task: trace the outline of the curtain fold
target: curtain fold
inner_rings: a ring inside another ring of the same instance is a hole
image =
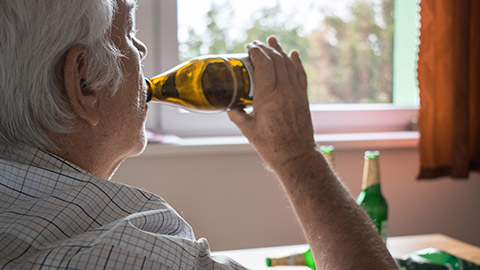
[[[420,140],[419,144],[420,158],[420,179],[430,179],[445,176],[460,179],[468,178],[470,170],[480,171],[480,88],[479,80],[480,74],[480,0],[422,0],[420,4],[420,38],[418,68],[418,81],[420,92],[420,103],[419,118]]]

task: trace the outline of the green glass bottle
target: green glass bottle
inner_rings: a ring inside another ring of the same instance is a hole
[[[455,256],[444,251],[434,248],[426,248],[409,254],[405,256],[401,259],[395,259],[398,265],[400,270],[429,270],[433,269],[450,270],[479,270],[480,266],[474,263],[461,258]]]
[[[371,219],[384,242],[386,243],[388,226],[387,227],[388,217],[388,205],[381,192],[379,165],[379,151],[366,151],[365,154],[364,169],[363,173],[362,190],[358,196],[356,201],[366,212]]]
[[[316,269],[312,253],[310,249],[306,250],[308,251],[296,253],[281,257],[277,257],[267,258],[266,261],[267,266],[273,267],[276,266],[306,266],[312,269]]]

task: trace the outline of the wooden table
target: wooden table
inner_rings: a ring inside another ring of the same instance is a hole
[[[471,261],[480,265],[480,248],[441,234],[429,234],[425,235],[420,235],[396,237],[390,237],[387,241],[387,246],[392,256],[399,258],[412,252],[430,247],[440,249],[467,260]],[[309,247],[306,245],[292,245],[290,246],[285,246],[247,249],[213,252],[216,255],[225,255],[232,258],[241,263],[245,266],[252,269],[259,269],[272,270],[272,268],[267,267],[265,261],[267,257],[281,256],[295,252],[306,251]],[[306,267],[298,267],[291,266],[287,267],[277,267],[274,269],[310,269]]]

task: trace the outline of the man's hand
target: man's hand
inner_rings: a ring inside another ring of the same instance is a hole
[[[313,138],[313,132],[306,89],[307,85],[306,75],[301,62],[298,51],[294,50],[287,55],[282,49],[274,36],[267,39],[268,45],[256,41],[247,45],[246,47],[254,67],[254,74],[255,86],[253,98],[253,112],[248,114],[240,108],[228,112],[230,118],[241,130],[268,165],[274,169],[289,161],[298,157],[307,155],[315,150],[315,144]]]

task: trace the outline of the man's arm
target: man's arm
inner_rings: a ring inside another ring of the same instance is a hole
[[[275,172],[280,179],[297,216],[313,253],[317,269],[397,269],[396,265],[378,234],[373,227],[368,217],[351,197],[331,170],[326,161],[315,145],[306,89],[306,76],[297,51],[293,51],[288,55],[281,49],[276,39],[272,37],[268,39],[268,46],[257,41],[246,46],[254,67],[255,86],[253,112],[249,114],[240,109],[229,111],[230,118],[242,131],[263,159]]]

